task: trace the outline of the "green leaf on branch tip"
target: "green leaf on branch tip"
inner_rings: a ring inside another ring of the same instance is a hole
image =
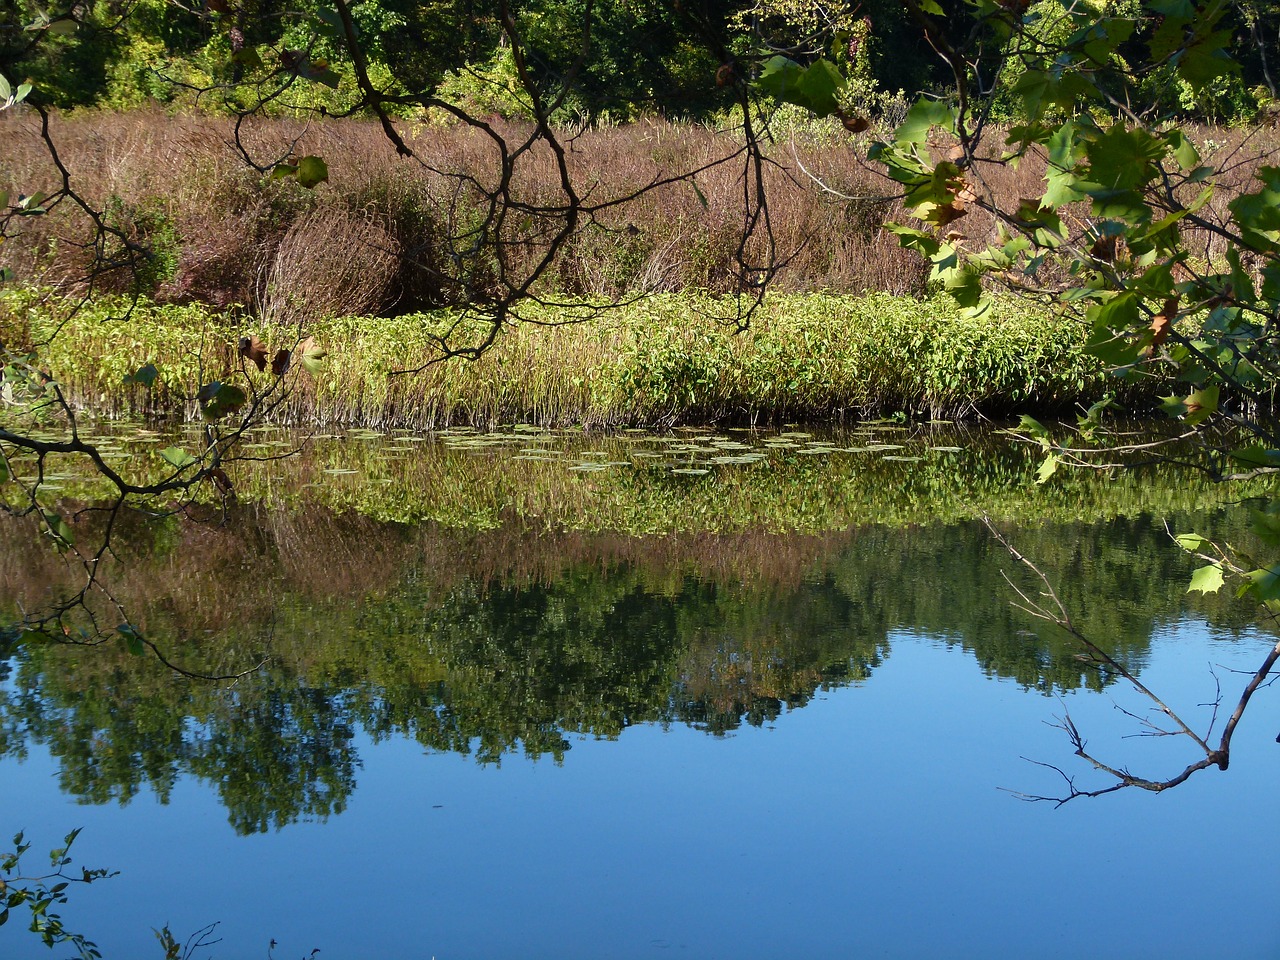
[[[313,375],[317,375],[323,371],[323,360],[328,357],[328,352],[318,345],[313,338],[308,338],[298,347],[304,368]]]
[[[1142,128],[1130,128],[1118,123],[1085,145],[1085,152],[1089,165],[1089,178],[1104,191],[1126,191],[1139,189],[1157,173],[1156,165],[1166,155],[1166,144]]]
[[[1092,440],[1095,433],[1101,426],[1102,415],[1107,410],[1116,405],[1112,397],[1107,397],[1092,404],[1084,414],[1077,417],[1078,426],[1083,436],[1088,440]]]
[[[234,412],[242,407],[248,401],[244,391],[238,387],[217,381],[213,381],[201,387],[197,397],[201,405],[202,413],[206,419],[215,420]]]
[[[830,116],[838,110],[838,93],[846,86],[847,82],[836,66],[828,60],[820,59],[805,68],[784,56],[774,56],[766,62],[756,83],[757,87],[776,99],[797,105],[821,117]]]
[[[940,274],[947,292],[961,307],[968,309],[978,308],[982,300],[982,291],[980,273],[969,264],[963,264]]]
[[[74,534],[64,518],[58,512],[45,510],[42,515],[46,525],[46,532],[53,539],[56,546],[61,550],[69,548],[74,542]]]
[[[1280,168],[1265,166],[1257,170],[1256,177],[1263,182],[1263,187],[1254,193],[1240,194],[1227,205],[1243,235],[1244,243],[1253,249],[1268,252],[1274,249],[1280,229]]]
[[[1200,160],[1199,154],[1191,140],[1179,128],[1164,132],[1163,137],[1169,146],[1173,156],[1183,171],[1190,172],[1197,168]]]
[[[300,185],[310,190],[319,184],[328,180],[329,176],[327,165],[323,159],[317,156],[305,156],[298,161],[297,168],[297,178]]]
[[[140,385],[150,389],[153,386],[159,374],[157,369],[154,364],[149,363],[130,374],[125,375],[122,382],[126,385]]]
[[[40,630],[28,628],[23,630],[18,637],[18,641],[19,645],[36,645],[50,642],[50,636],[46,633]]]
[[[237,63],[252,69],[257,69],[263,67],[263,60],[255,47],[249,46],[244,46],[239,51],[235,51],[230,58],[232,62]]]
[[[1252,595],[1255,599],[1265,602],[1270,602],[1280,600],[1280,565],[1251,571],[1245,575],[1246,581],[1237,591],[1237,597]]]
[[[1260,444],[1254,444],[1249,446],[1230,451],[1228,455],[1236,462],[1245,466],[1266,468],[1267,467],[1280,467],[1280,450],[1269,449]]]
[[[899,143],[915,145],[927,143],[929,134],[932,128],[939,127],[948,132],[954,132],[954,111],[945,101],[923,98],[916,101],[909,110],[905,118],[894,133]]]
[[[1163,398],[1160,407],[1170,417],[1175,419],[1182,418],[1187,425],[1194,426],[1203,422],[1215,413],[1218,408],[1220,390],[1218,384],[1212,384],[1195,391],[1185,398],[1171,396]]]
[[[1046,483],[1057,471],[1060,461],[1056,454],[1050,453],[1037,470],[1036,481],[1037,485]]]
[[[1034,418],[1027,415],[1022,415],[1017,429],[1047,444],[1049,440],[1049,432],[1046,427]]]
[[[185,450],[175,446],[170,446],[160,451],[160,456],[177,469],[181,470],[186,467],[197,462],[197,459]]]
[[[284,163],[276,164],[271,171],[270,179],[278,179],[295,178],[300,185],[307,189],[312,189],[329,178],[327,165],[323,159],[317,156],[307,156],[300,159],[295,163]]]
[[[129,653],[135,656],[140,656],[145,652],[142,636],[134,626],[128,623],[122,623],[117,628],[117,632],[122,638]]]
[[[1140,324],[1140,311],[1138,299],[1133,293],[1126,292],[1113,297],[1088,309],[1087,316],[1095,331],[1105,330],[1114,333],[1127,332]]]
[[[1273,510],[1260,510],[1252,512],[1252,519],[1251,528],[1255,535],[1265,543],[1271,546],[1280,546],[1280,513],[1273,512]]]
[[[1174,538],[1179,547],[1188,552],[1193,553],[1199,553],[1212,546],[1212,542],[1203,536],[1196,534],[1179,534]]]
[[[1222,568],[1216,562],[1197,569],[1193,572],[1187,592],[1215,593],[1222,587],[1224,582]]]
[[[936,257],[942,245],[940,241],[930,233],[894,224],[885,224],[887,229],[898,236],[900,245],[904,248],[913,249],[931,260]]]

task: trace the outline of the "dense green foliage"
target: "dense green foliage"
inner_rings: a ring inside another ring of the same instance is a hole
[[[656,297],[611,310],[608,323],[573,324],[575,309],[527,308],[523,320],[478,361],[459,357],[412,376],[389,376],[391,372],[424,366],[458,318],[446,312],[388,319],[349,317],[312,322],[307,330],[329,352],[325,377],[303,379],[276,414],[295,423],[430,427],[519,421],[596,426],[819,420],[897,413],[941,417],[1005,413],[1016,410],[1066,411],[1095,402],[1121,388],[1136,407],[1155,394],[1109,380],[1102,365],[1083,351],[1085,328],[1050,320],[1007,299],[984,318],[966,317],[947,299],[918,300],[878,295],[851,297],[769,297],[745,334],[715,319],[729,308],[714,298],[686,296]],[[274,344],[290,334],[195,308],[135,305],[126,313],[107,300],[69,315],[55,301],[13,295],[1,304],[0,327],[8,341],[43,340],[56,325],[59,333],[42,354],[48,370],[70,396],[92,402],[101,415],[191,416],[202,378],[270,382],[234,353],[233,343],[251,334]],[[143,365],[154,365],[158,375],[149,391],[129,383],[128,376]]]
[[[846,68],[862,62],[873,90],[917,92],[945,83],[946,70],[901,2],[873,0],[855,5],[735,0],[605,0],[592,4],[589,29],[581,0],[530,0],[511,6],[534,83],[550,91],[568,82],[562,116],[623,118],[648,112],[687,117],[704,116],[730,105],[733,93],[717,70],[723,64],[748,77],[769,50],[785,50],[800,58],[827,55]],[[31,77],[49,104],[133,107],[149,99],[195,103],[194,90],[252,79],[256,67],[284,50],[302,50],[333,71],[316,92],[296,91],[276,104],[344,109],[357,101],[349,55],[332,31],[332,8],[318,1],[243,0],[211,4],[206,11],[153,0],[118,4],[105,0],[66,7],[17,0],[8,8],[11,28],[0,35],[0,62],[10,74]],[[369,74],[390,94],[444,95],[484,111],[527,114],[528,105],[513,82],[517,74],[497,3],[469,4],[454,0],[369,0],[352,8]],[[1276,38],[1280,12],[1270,3],[1224,4],[1216,22],[1225,50],[1242,68],[1233,75],[1212,76],[1206,89],[1186,81],[1172,61],[1143,77],[1143,90],[1180,116],[1211,121],[1244,120],[1277,97],[1269,67],[1280,53]],[[988,42],[974,67],[992,77],[1004,68],[1014,74],[993,84],[1003,120],[1018,115],[1023,105],[1004,92],[1019,76],[1023,65],[997,42]],[[1053,38],[1057,3],[1021,4],[1037,39]],[[1134,2],[1083,7],[1079,16],[1133,16]],[[862,52],[848,45],[859,17],[869,24]],[[1119,54],[1131,58],[1138,50],[1131,42]],[[221,96],[198,101],[216,108]],[[589,55],[577,64],[586,38]],[[940,7],[960,14],[960,3]]]
[[[135,107],[150,99],[192,104],[196,90],[247,81],[280,50],[299,50],[332,66],[314,71],[330,89],[296,93],[281,100],[277,108],[321,106],[337,111],[354,103],[350,58],[326,26],[332,26],[332,6],[315,0],[285,3],[269,0],[213,4],[205,11],[154,0],[119,4],[102,0],[65,10],[20,0],[12,11],[14,26],[52,22],[49,29],[3,34],[0,57],[9,73],[30,75],[47,101],[59,106]],[[725,95],[715,87],[717,59],[704,39],[707,34],[726,41],[724,18],[734,8],[732,3],[707,3],[691,18],[665,2],[595,2],[589,32],[583,20],[587,5],[571,0],[545,0],[519,5],[516,11],[530,66],[538,83],[551,90],[576,71],[563,117],[590,116],[606,111],[619,118],[650,110],[686,115],[722,107]],[[515,76],[511,53],[500,28],[500,5],[463,3],[458,0],[373,0],[352,7],[369,72],[389,93],[449,91],[465,104],[520,116],[528,112],[527,102],[506,82]],[[581,70],[573,70],[586,35],[593,55]],[[199,101],[209,107],[237,105],[239,98],[217,96]]]

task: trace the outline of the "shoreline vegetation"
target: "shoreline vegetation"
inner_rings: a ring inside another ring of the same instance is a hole
[[[735,136],[710,124],[647,119],[580,130],[567,161],[597,199],[639,195],[627,204],[602,207],[563,249],[482,358],[439,361],[442,339],[463,350],[487,342],[492,322],[468,318],[542,257],[546,238],[519,228],[483,257],[472,248],[477,214],[456,178],[486,178],[492,146],[473,129],[422,120],[400,121],[403,135],[433,157],[431,167],[405,163],[368,121],[257,119],[235,133],[257,153],[287,148],[327,157],[329,178],[313,189],[248,170],[233,145],[227,117],[147,110],[84,110],[52,116],[62,160],[111,227],[149,252],[144,270],[95,272],[91,289],[83,287],[92,225],[65,204],[26,225],[27,242],[0,247],[0,264],[29,286],[0,300],[0,344],[40,347],[41,363],[86,414],[193,419],[200,384],[229,375],[267,382],[235,352],[240,338],[255,336],[274,350],[312,338],[329,354],[321,377],[300,373],[273,419],[303,426],[432,429],[517,422],[595,428],[843,422],[886,416],[959,419],[1024,413],[1068,416],[1110,394],[1134,416],[1149,412],[1163,384],[1156,378],[1122,384],[1084,351],[1089,332],[1038,298],[1003,296],[982,317],[964,317],[928,277],[928,263],[883,226],[911,219],[892,184],[867,159],[868,140],[821,121],[775,120],[767,146],[770,238],[781,254],[763,306],[739,332],[740,254],[754,263],[764,252],[741,243],[741,164],[712,162],[734,153]],[[0,156],[11,184],[41,184],[54,175],[32,116],[17,107],[0,120]],[[995,166],[989,187],[1003,197],[1036,196],[1043,188],[1044,166],[1030,157],[1021,166]],[[551,157],[535,154],[512,188],[531,201],[554,202],[556,185]],[[1246,181],[1256,165],[1239,134],[1207,128],[1192,132],[1207,150],[1241,155],[1230,175]],[[999,225],[976,207],[963,218],[964,233],[976,245],[994,239]],[[73,316],[37,288],[92,298]],[[126,385],[123,379],[149,363],[159,371],[153,390]],[[666,173],[697,168],[696,179],[649,188]],[[1206,236],[1203,256],[1218,255]]]
[[[846,422],[893,415],[915,419],[999,417],[1016,413],[1067,414],[1109,395],[1137,414],[1154,400],[1156,379],[1136,384],[1116,380],[1084,349],[1088,331],[1073,321],[1044,315],[1040,306],[998,298],[983,316],[965,317],[948,298],[771,294],[743,332],[725,318],[733,306],[706,294],[661,294],[605,309],[593,319],[577,322],[578,308],[532,307],[478,359],[454,357],[407,375],[438,356],[438,338],[470,322],[454,310],[393,317],[334,317],[291,328],[199,305],[176,306],[100,297],[81,307],[31,290],[0,297],[0,340],[10,345],[39,343],[47,371],[71,401],[102,418],[197,419],[199,385],[213,379],[244,379],[263,390],[275,380],[270,368],[260,371],[236,350],[241,338],[254,337],[274,349],[310,336],[327,353],[323,372],[292,371],[289,395],[273,412],[277,422],[303,426],[432,429],[517,423],[602,429],[700,424],[775,425],[790,422]],[[148,364],[158,373],[149,389],[125,379]]]

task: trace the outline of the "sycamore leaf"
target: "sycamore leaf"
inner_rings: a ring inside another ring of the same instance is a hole
[[[805,67],[783,56],[774,56],[765,63],[756,84],[762,90],[779,100],[797,105],[819,116],[829,116],[838,110],[837,94],[847,83],[834,64],[829,61],[821,59]]]
[[[1223,574],[1221,566],[1216,562],[1194,570],[1187,593],[1197,591],[1205,594],[1217,592],[1223,585]]]
[[[144,646],[141,634],[132,624],[122,623],[117,628],[117,632],[122,638],[129,653],[135,656],[141,656],[144,652]]]
[[[255,334],[240,339],[238,346],[238,355],[256,364],[260,372],[265,369],[267,361],[267,348]]]
[[[906,116],[895,132],[895,137],[900,143],[911,144],[923,144],[927,142],[931,129],[938,126],[949,133],[954,127],[954,111],[945,101],[923,98],[916,101],[909,110]]]
[[[1043,443],[1047,443],[1049,439],[1049,432],[1046,427],[1037,420],[1027,415],[1022,415],[1019,422],[1018,429],[1041,441]]]
[[[46,534],[53,540],[56,547],[60,550],[67,550],[74,542],[74,535],[66,521],[61,515],[54,511],[44,510],[42,514],[46,524]]]
[[[184,449],[174,446],[170,446],[160,451],[160,456],[177,469],[180,470],[192,464],[197,462],[196,458]]]
[[[1260,444],[1254,444],[1249,446],[1232,450],[1227,454],[1235,461],[1243,465],[1253,467],[1280,467],[1280,450],[1269,449]]]
[[[205,419],[216,420],[239,409],[248,401],[244,391],[238,387],[218,381],[214,381],[202,386],[197,395]]]
[[[122,382],[126,385],[140,385],[150,389],[153,385],[158,377],[158,371],[154,364],[148,364],[133,372],[135,373],[125,375]]]
[[[271,362],[272,373],[277,377],[281,377],[285,375],[290,367],[292,355],[290,350],[285,349],[280,349],[276,353]]]
[[[312,337],[308,337],[297,348],[301,356],[301,360],[306,370],[313,375],[318,375],[323,369],[322,361],[328,356],[327,351],[320,347]]]
[[[1261,540],[1271,546],[1280,546],[1280,514],[1269,511],[1253,511],[1251,529]]]
[[[297,179],[300,185],[310,190],[319,184],[328,180],[329,176],[326,162],[320,156],[304,156],[297,162]]]
[[[1280,600],[1280,566],[1256,569],[1245,574],[1246,582],[1237,592],[1237,597],[1242,597],[1247,594],[1251,594],[1257,599],[1264,602]]]
[[[1196,534],[1180,534],[1175,537],[1175,542],[1184,550],[1191,553],[1199,553],[1212,546],[1212,542],[1203,536]]]
[[[1190,425],[1198,425],[1215,413],[1218,409],[1220,388],[1217,384],[1211,384],[1192,393],[1185,401],[1186,411],[1186,423]]]
[[[1049,480],[1057,470],[1059,463],[1059,459],[1056,454],[1050,453],[1037,471],[1037,475],[1036,484],[1043,484]]]

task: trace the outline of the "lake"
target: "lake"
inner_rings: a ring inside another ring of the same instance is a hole
[[[228,525],[130,518],[120,526],[112,586],[141,632],[188,672],[245,675],[231,683],[184,678],[114,642],[91,649],[28,645],[13,650],[0,675],[0,827],[25,832],[40,855],[76,826],[75,862],[121,874],[72,893],[61,914],[113,958],[162,955],[151,930],[167,923],[180,940],[216,921],[201,958],[393,957],[453,958],[1170,956],[1280,957],[1280,927],[1271,904],[1279,845],[1265,801],[1280,787],[1274,694],[1263,690],[1237,730],[1229,772],[1205,771],[1165,794],[1130,791],[1056,806],[1018,796],[1062,794],[1060,769],[1086,787],[1104,786],[1054,723],[1068,713],[1099,757],[1143,776],[1170,777],[1197,756],[1181,738],[1135,736],[1152,709],[1111,671],[1096,669],[1061,631],[1014,609],[1005,576],[1029,582],[977,518],[984,513],[1051,577],[1080,628],[1203,732],[1220,682],[1226,712],[1275,640],[1243,605],[1185,593],[1194,562],[1171,543],[1163,521],[1247,544],[1242,517],[1212,510],[1222,492],[1175,471],[1064,476],[1036,487],[1037,453],[988,433],[879,423],[844,434],[696,432],[589,437],[525,430],[387,437],[357,432],[314,439],[304,455],[246,471]],[[56,554],[9,526],[0,559],[5,610],[57,596],[64,575]],[[4,957],[50,957],[17,911],[0,933]],[[290,439],[265,433],[249,456],[266,456]],[[144,433],[119,440],[132,455],[162,441]]]

